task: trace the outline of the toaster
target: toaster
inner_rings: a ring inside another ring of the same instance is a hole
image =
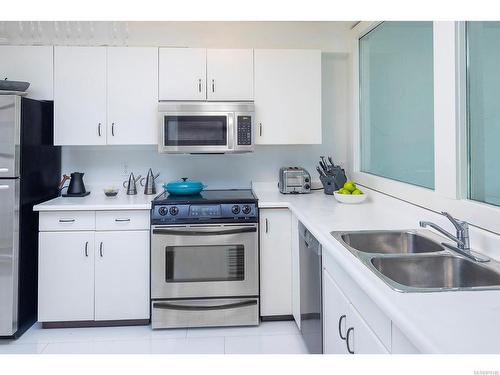
[[[279,173],[279,184],[278,182],[279,191],[284,194],[302,194],[311,192],[311,178],[309,173],[304,168],[300,167],[281,167]]]

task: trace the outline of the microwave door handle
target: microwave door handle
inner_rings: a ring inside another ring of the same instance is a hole
[[[236,126],[235,115],[233,114],[229,114],[228,117],[228,135],[227,133],[228,141],[227,139],[228,145],[228,149],[230,150],[234,149],[234,140],[236,132]]]
[[[248,301],[243,301],[234,303],[218,305],[179,305],[171,303],[162,302],[158,302],[153,304],[153,308],[166,309],[188,311],[196,311],[219,310],[232,309],[242,307],[249,306],[257,304],[257,300],[250,300]]]
[[[258,228],[254,227],[245,228],[222,230],[193,230],[163,229],[153,229],[153,234],[166,235],[174,235],[195,236],[200,236],[206,235],[204,236],[221,235],[228,235],[235,234],[256,232]]]

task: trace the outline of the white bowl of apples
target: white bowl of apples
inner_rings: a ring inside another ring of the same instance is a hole
[[[337,201],[341,203],[350,204],[357,204],[361,203],[367,199],[367,195],[360,190],[353,181],[347,181],[344,185],[344,187],[334,192],[334,196]]]

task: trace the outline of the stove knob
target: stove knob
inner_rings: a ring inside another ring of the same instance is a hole
[[[243,213],[245,214],[249,214],[251,211],[251,206],[249,205],[243,205],[242,210]]]
[[[170,208],[169,211],[172,216],[174,216],[178,214],[179,210],[176,206],[174,206]]]
[[[235,213],[235,215],[240,213],[240,207],[238,205],[234,205],[231,210],[234,215]]]
[[[309,188],[310,190],[310,186],[311,185],[308,184],[304,185],[304,188],[308,190]]]
[[[161,216],[165,216],[168,212],[168,209],[165,207],[160,207],[158,211],[158,212]]]

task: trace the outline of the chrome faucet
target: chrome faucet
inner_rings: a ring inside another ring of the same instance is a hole
[[[470,248],[469,229],[469,225],[467,222],[456,219],[447,212],[441,212],[441,214],[448,218],[456,229],[456,234],[455,236],[434,223],[426,221],[420,221],[420,227],[424,228],[428,226],[434,229],[447,237],[453,241],[456,242],[457,246],[453,246],[444,242],[442,245],[468,258],[478,262],[486,262],[490,260],[489,258],[472,252]]]

